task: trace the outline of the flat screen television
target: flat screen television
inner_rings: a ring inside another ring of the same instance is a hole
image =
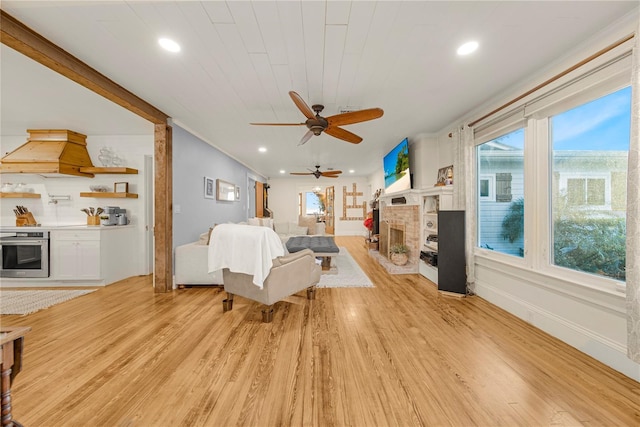
[[[411,189],[411,182],[409,162],[409,155],[408,138],[405,138],[387,154],[383,158],[384,175],[385,193],[393,193]]]

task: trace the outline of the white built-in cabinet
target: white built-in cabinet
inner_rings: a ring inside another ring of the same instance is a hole
[[[421,190],[420,195],[421,240],[422,244],[422,251],[427,252],[438,252],[438,214],[440,210],[453,210],[453,186],[439,186],[432,189]],[[429,264],[422,259],[419,263],[419,273],[434,283],[438,285],[438,268]],[[435,236],[435,238],[429,236]]]
[[[92,230],[90,231],[53,231],[51,237],[51,274],[52,278],[60,280],[80,280],[82,279],[93,280],[101,279],[101,261],[100,230]]]
[[[109,284],[138,274],[138,269],[135,262],[138,244],[135,227],[131,226],[89,227],[66,229],[52,229],[50,236],[50,264],[51,268],[50,279],[62,281],[93,281],[86,284]]]

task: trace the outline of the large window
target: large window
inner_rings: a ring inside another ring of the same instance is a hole
[[[306,191],[305,194],[305,215],[321,215],[324,211],[324,201],[322,195],[317,191]]]
[[[522,128],[485,142],[477,147],[478,171],[478,245],[481,247],[520,257],[524,256],[524,158],[523,154],[524,146],[524,130]]]
[[[625,281],[626,202],[627,161],[630,137],[631,88],[629,87],[553,116],[549,120],[552,151],[552,257],[552,264],[559,266]]]

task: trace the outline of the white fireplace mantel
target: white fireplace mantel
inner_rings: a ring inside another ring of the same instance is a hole
[[[379,196],[379,201],[388,206],[393,205],[392,201],[396,198],[404,197],[406,201],[405,205],[421,205],[422,197],[429,196],[449,194],[453,194],[453,185],[447,186],[437,186],[425,189],[415,189],[397,192],[389,194],[384,194]]]

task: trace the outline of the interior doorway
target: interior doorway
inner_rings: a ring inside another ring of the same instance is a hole
[[[330,186],[325,188],[325,234],[335,234],[335,230],[334,223],[335,219],[334,206],[335,202],[334,197],[334,186]]]

